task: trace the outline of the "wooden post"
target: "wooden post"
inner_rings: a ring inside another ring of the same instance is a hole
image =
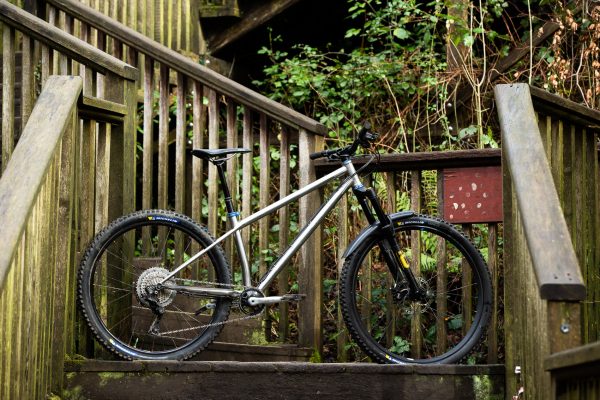
[[[300,257],[298,277],[300,293],[308,295],[306,299],[299,304],[299,318],[298,325],[300,345],[312,348],[314,352],[320,355],[322,351],[322,297],[321,232],[318,228],[300,250]],[[312,162],[309,158],[310,153],[318,151],[322,148],[323,138],[312,134],[301,128],[299,134],[299,144],[300,188],[313,181],[316,175]],[[299,213],[300,227],[305,226],[318,209],[321,202],[320,194],[314,193],[302,198],[299,205]]]
[[[411,353],[416,358],[421,358],[422,344],[423,333],[421,331],[420,306],[414,304],[413,314],[411,324]],[[422,250],[420,233],[414,230],[411,234],[411,252],[412,256],[410,266],[414,275],[418,279],[421,275],[421,264],[420,255]],[[411,171],[411,209],[417,213],[421,211],[421,171]]]
[[[283,128],[281,134],[280,147],[279,198],[282,198],[289,194],[290,188],[290,152],[289,133],[287,129]],[[287,247],[289,239],[289,211],[287,206],[279,209],[279,253]],[[287,302],[281,302],[279,306],[279,324],[278,329],[280,341],[284,342],[288,339],[289,333],[289,308]],[[278,289],[280,294],[286,294],[289,290],[289,267],[287,267],[278,275]]]

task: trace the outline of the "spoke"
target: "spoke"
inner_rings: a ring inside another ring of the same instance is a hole
[[[108,327],[108,329],[112,334],[113,329],[117,326],[121,324],[121,323],[132,316],[133,316],[133,312],[130,312],[129,314],[124,317],[120,320],[115,323],[110,327]],[[106,321],[107,323],[109,322],[107,321]]]
[[[124,298],[129,296],[130,294],[131,293],[126,293],[126,294],[119,297],[110,301],[110,302],[104,305],[103,305],[102,309],[105,311],[106,311],[109,305]]]
[[[93,284],[94,287],[101,288],[111,289],[115,291],[124,291],[131,294],[130,289],[119,288],[107,285],[95,284]]]

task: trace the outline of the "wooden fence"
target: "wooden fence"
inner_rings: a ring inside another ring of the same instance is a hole
[[[60,392],[63,378],[62,373],[65,352],[70,345],[66,340],[72,330],[72,316],[74,279],[71,248],[71,226],[73,210],[74,165],[77,124],[77,103],[81,89],[81,78],[50,77],[47,82],[11,159],[0,181],[0,217],[7,222],[0,233],[3,250],[0,259],[0,308],[2,315],[0,334],[2,359],[0,395],[3,399],[42,398],[51,391]],[[64,100],[60,105],[54,101],[58,96]]]
[[[487,170],[499,170],[500,162],[500,149],[395,154],[381,155],[376,162],[371,163],[368,170],[381,174],[380,180],[371,178],[371,182],[379,193],[388,212],[395,212],[405,209],[440,217],[452,221],[454,216],[444,212],[444,205],[452,195],[447,177],[450,170],[454,176],[460,171],[475,171],[479,174]],[[461,227],[466,234],[472,235],[476,222],[480,231],[487,231],[487,237],[478,237],[479,249],[485,253],[492,276],[492,284],[495,295],[486,346],[478,362],[498,363],[498,345],[503,341],[499,327],[500,308],[503,292],[500,281],[502,258],[498,251],[500,244],[499,223],[503,222],[501,213],[486,218],[474,217],[467,223],[461,223]],[[337,260],[337,271],[329,272],[330,277],[340,273],[344,261],[341,257],[350,240],[358,234],[357,227],[365,226],[365,221],[357,220],[346,197],[339,208],[337,220],[333,222],[337,229],[337,240],[335,244],[334,265]],[[337,331],[343,333],[337,336],[337,359],[344,362],[347,358],[347,339],[345,326],[338,309]],[[332,164],[322,160],[317,162],[316,167],[319,175],[331,170]],[[500,181],[496,185],[497,192],[488,199],[501,204],[501,192]],[[370,157],[358,158],[354,162],[358,170],[369,161]],[[403,194],[407,204],[399,204],[397,200],[402,198]],[[488,181],[489,188],[495,185],[492,181]],[[328,253],[330,249],[324,249],[324,254]]]
[[[0,234],[0,242],[3,246],[0,261],[0,295],[2,354],[0,397],[4,399],[43,398],[51,392],[61,393],[64,356],[75,354],[77,342],[75,303],[75,272],[79,251],[109,219],[133,209],[133,184],[135,89],[137,70],[23,11],[4,0],[0,0],[0,17],[3,39],[2,69],[3,79],[2,104],[2,158],[0,184],[0,214],[6,223]],[[22,60],[20,75],[15,74],[17,57]],[[15,120],[24,128],[16,129]],[[71,75],[59,77],[54,74]]]
[[[174,50],[182,52],[188,55],[197,55],[206,51],[199,20],[200,14],[199,7],[201,2],[194,0],[85,0],[80,2],[100,12],[106,16],[127,26],[144,35],[154,41]]]
[[[142,78],[138,83],[139,97],[144,103],[139,115],[143,129],[137,138],[141,148],[138,154],[138,183],[141,188],[137,208],[170,208],[190,215],[193,219],[207,225],[212,233],[224,232],[224,221],[213,210],[219,210],[217,175],[214,167],[186,156],[186,148],[246,147],[254,152],[227,164],[229,182],[235,181],[238,164],[243,172],[240,185],[232,185],[232,192],[243,215],[247,215],[311,180],[314,175],[308,155],[322,147],[324,126],[236,83],[206,68],[79,2],[71,0],[50,0],[36,11],[44,19],[57,15],[52,21],[61,28],[78,35],[96,47],[141,68]],[[320,254],[315,244],[320,240],[317,234],[304,245],[298,261],[298,280],[301,293],[314,294],[315,302],[303,303],[305,317],[299,321],[299,344],[317,348],[320,316],[320,283],[313,271],[320,269]],[[269,258],[294,234],[287,230],[288,223],[281,224],[278,234],[270,231],[277,220],[287,221],[293,211],[301,224],[309,220],[317,206],[314,195],[301,200],[297,209],[283,209],[277,216],[261,221],[254,235],[247,229],[243,232],[251,257],[259,260],[259,272],[265,272]],[[280,291],[287,291],[287,278],[280,279]],[[252,182],[258,182],[259,193],[252,193]],[[231,255],[231,244],[226,244],[227,252]],[[250,247],[250,238],[258,239]]]
[[[516,394],[522,390],[524,398],[555,398],[556,382],[551,381],[551,374],[544,369],[544,362],[551,354],[577,347],[582,343],[598,340],[598,321],[599,279],[598,275],[599,239],[597,130],[600,113],[523,84],[496,86],[495,93],[503,137],[505,244],[505,315],[507,394]]]

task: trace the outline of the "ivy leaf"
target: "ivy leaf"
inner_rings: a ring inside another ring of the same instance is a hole
[[[471,47],[474,43],[474,37],[471,35],[465,35],[463,38],[463,44],[468,47]]]
[[[396,28],[395,30],[394,28],[393,34],[396,38],[401,39],[407,39],[410,35],[408,31],[402,28]]]

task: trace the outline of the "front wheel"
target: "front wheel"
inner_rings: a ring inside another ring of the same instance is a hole
[[[423,290],[423,294],[417,299],[412,297],[404,279],[393,276],[384,260],[380,244],[383,239],[382,235],[376,232],[363,238],[355,250],[347,257],[342,271],[340,301],[343,315],[351,336],[367,355],[379,363],[455,363],[466,357],[479,342],[485,331],[491,312],[492,293],[489,271],[481,255],[468,238],[444,221],[421,215],[395,220],[394,225],[396,238],[401,248],[401,253]]]
[[[178,360],[188,359],[212,342],[221,329],[229,314],[231,299],[199,297],[157,286],[168,277],[172,270],[198,252],[212,244],[213,240],[206,230],[187,217],[170,211],[158,210],[147,210],[133,213],[116,220],[96,236],[85,253],[80,266],[78,294],[80,306],[91,329],[100,343],[123,358],[130,359],[163,360],[167,359]],[[229,268],[221,248],[217,245],[167,281],[180,286],[228,287],[232,284]]]

